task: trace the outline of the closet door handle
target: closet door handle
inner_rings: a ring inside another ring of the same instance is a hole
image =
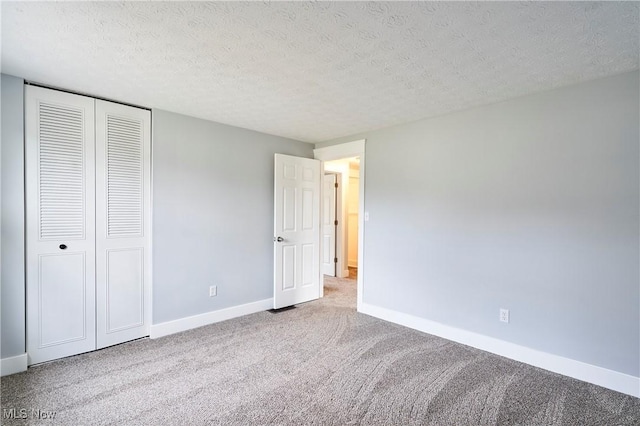
[[[67,245],[63,244],[60,244],[59,247],[62,251],[63,250],[67,249]]]

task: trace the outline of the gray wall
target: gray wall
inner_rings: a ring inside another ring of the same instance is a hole
[[[366,209],[371,215],[365,229],[364,302],[632,375],[640,376],[639,181],[639,73],[634,72],[475,109],[323,143],[317,147],[366,137]],[[511,324],[499,323],[498,314],[500,307],[511,309]]]
[[[1,358],[7,358],[25,353],[25,287],[24,244],[24,219],[23,120],[23,79],[1,74],[1,81],[1,198],[1,279],[0,283],[1,317]]]
[[[273,294],[273,170],[274,152],[312,158],[313,145],[159,110],[153,110],[153,324],[270,298]],[[209,298],[208,293],[209,285],[217,285],[217,297]]]

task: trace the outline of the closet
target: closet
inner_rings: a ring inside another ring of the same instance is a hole
[[[27,85],[25,89],[25,130],[27,325],[27,351],[29,365],[97,349],[149,335],[150,310],[150,111],[84,96]]]

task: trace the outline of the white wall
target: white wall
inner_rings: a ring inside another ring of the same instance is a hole
[[[359,172],[357,164],[350,163],[349,172],[348,201],[347,210],[348,244],[348,267],[358,267],[358,222],[359,200]]]
[[[316,148],[366,137],[366,197],[370,217],[365,230],[364,302],[371,306],[507,342],[635,377],[640,377],[639,176],[639,73],[634,72],[391,128],[355,135],[317,145]],[[511,324],[497,321],[500,307],[511,309]]]
[[[313,145],[159,110],[153,110],[153,323],[158,324],[273,298],[273,196],[274,154],[279,153],[313,158]],[[217,297],[208,297],[210,285],[217,285]]]

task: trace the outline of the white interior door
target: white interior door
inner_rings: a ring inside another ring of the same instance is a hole
[[[26,120],[25,145],[26,178],[27,312],[27,349],[30,365],[95,349],[95,317],[94,142],[94,99],[27,85],[25,101]]]
[[[336,174],[325,174],[323,178],[322,229],[322,269],[324,275],[336,276],[336,266],[337,262],[336,251],[336,231],[337,227],[336,204],[336,194],[338,182]]]
[[[150,187],[150,111],[96,99],[96,267],[97,349],[149,335],[150,315]]]
[[[277,309],[320,298],[320,257],[319,253],[320,233],[320,194],[321,188],[320,161],[316,160],[279,154],[275,154],[275,176],[274,201],[275,209],[274,232],[274,309]]]

